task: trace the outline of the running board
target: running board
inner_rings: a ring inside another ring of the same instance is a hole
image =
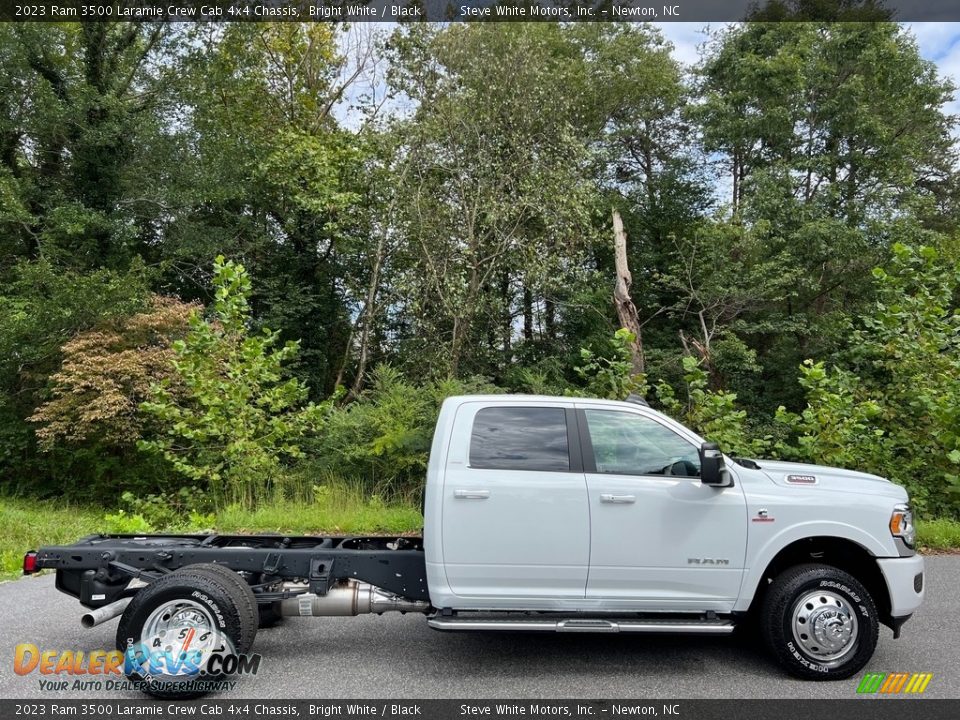
[[[578,618],[557,620],[514,618],[464,618],[435,616],[428,619],[428,625],[433,629],[445,631],[519,631],[607,633],[627,632],[632,633],[728,634],[733,632],[735,624],[729,619],[691,620],[665,619],[619,619],[613,620],[593,618]]]

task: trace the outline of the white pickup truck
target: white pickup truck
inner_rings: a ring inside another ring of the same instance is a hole
[[[81,619],[88,628],[120,615],[117,649],[159,647],[208,654],[226,647],[247,654],[258,630],[285,616],[352,615],[393,611],[425,613],[429,627],[449,631],[506,631],[680,633],[724,634],[753,619],[775,659],[792,675],[812,679],[840,679],[858,672],[874,653],[881,623],[895,635],[924,599],[924,562],[914,551],[914,529],[906,491],[883,478],[844,469],[761,460],[731,459],[695,433],[642,403],[516,395],[450,397],[442,406],[434,436],[426,483],[423,538],[199,535],[93,536],[66,547],[45,547],[24,557],[24,573],[56,568],[58,587],[90,609]],[[173,683],[184,673],[148,666],[141,653],[124,671],[156,696],[187,695]]]

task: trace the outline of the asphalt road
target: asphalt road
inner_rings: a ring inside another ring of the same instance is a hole
[[[264,656],[258,676],[241,679],[232,697],[272,699],[317,698],[544,698],[853,698],[858,679],[826,683],[805,682],[786,677],[761,651],[738,637],[535,634],[451,634],[432,631],[419,616],[386,615],[351,618],[287,619],[280,627],[259,632],[254,649]],[[80,604],[54,590],[52,575],[0,584],[0,698],[139,698],[135,692],[41,692],[37,672],[22,677],[13,673],[14,646],[30,641],[42,649],[93,651],[112,648],[117,620],[86,631],[79,626]],[[904,629],[903,637],[895,642],[889,630],[883,627],[878,648],[866,672],[934,672],[924,697],[960,697],[960,556],[928,557],[926,603]]]

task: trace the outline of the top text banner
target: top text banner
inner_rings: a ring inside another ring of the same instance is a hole
[[[815,17],[803,12],[802,7],[815,7],[819,13],[832,4],[787,0],[768,2],[749,0],[595,0],[382,0],[267,0],[263,2],[217,1],[124,0],[119,2],[86,2],[74,0],[0,0],[0,21],[29,22],[90,21],[243,22],[274,21],[314,22],[497,21],[598,22],[608,21],[665,22],[736,22],[751,17],[768,20],[873,20],[886,19],[904,22],[960,22],[960,0],[889,0],[885,2],[836,2],[844,9]]]

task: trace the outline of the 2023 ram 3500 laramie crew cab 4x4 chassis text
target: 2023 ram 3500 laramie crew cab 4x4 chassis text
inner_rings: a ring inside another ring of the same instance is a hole
[[[453,397],[443,403],[434,436],[426,481],[423,538],[184,535],[87,537],[70,546],[42,548],[25,556],[24,572],[55,568],[57,587],[89,609],[82,619],[88,627],[121,615],[116,642],[122,652],[139,643],[184,650],[187,636],[194,652],[228,643],[237,654],[250,651],[257,629],[284,616],[327,616],[396,611],[424,613],[429,626],[438,630],[675,633],[729,634],[740,622],[755,620],[773,656],[792,675],[812,679],[845,678],[862,668],[874,652],[881,623],[896,635],[924,598],[923,559],[914,552],[914,525],[904,489],[880,477],[842,469],[768,461],[733,460],[690,430],[641,403],[551,397],[498,395]],[[170,679],[132,663],[125,671],[155,695],[178,695]]]

